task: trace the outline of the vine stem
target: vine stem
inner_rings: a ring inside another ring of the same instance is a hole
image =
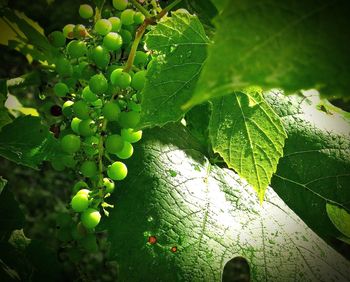
[[[160,20],[164,15],[165,17],[166,13],[183,0],[176,0],[163,9],[159,14],[154,17],[151,16],[148,11],[137,2],[137,0],[131,0],[131,1],[136,7],[138,9],[146,16],[146,18],[136,31],[135,38],[130,51],[126,64],[123,70],[125,72],[129,72],[132,68],[137,49],[140,41],[148,25],[155,24],[157,20]]]
[[[130,0],[131,3],[144,15],[145,15],[146,18],[151,18],[151,14],[136,0]]]

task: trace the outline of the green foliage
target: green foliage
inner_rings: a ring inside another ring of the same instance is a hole
[[[148,70],[146,84],[141,96],[143,96],[142,103],[141,121],[140,126],[146,127],[161,126],[171,121],[178,121],[184,114],[180,107],[190,96],[194,89],[196,84],[206,56],[206,47],[209,41],[200,22],[197,17],[182,11],[172,12],[172,17],[165,19],[158,24],[155,29],[148,33],[146,40],[147,47],[157,52],[157,56],[151,63]]]
[[[312,232],[283,202],[270,188],[266,196],[268,200],[261,206],[254,196],[252,188],[246,185],[234,172],[212,165],[200,151],[200,147],[184,127],[175,125],[157,129],[145,131],[143,143],[135,148],[135,155],[127,165],[133,169],[114,199],[118,204],[111,212],[110,218],[106,223],[111,244],[111,253],[119,262],[120,279],[134,281],[155,279],[165,281],[219,281],[225,261],[237,256],[244,256],[249,261],[252,281],[272,281],[313,280],[342,281],[349,276],[349,263]],[[176,252],[171,251],[174,246],[178,248]],[[132,205],[133,211],[128,208]]]
[[[295,96],[285,97],[281,92],[275,91],[265,95],[268,102],[282,119],[285,128],[288,136],[284,149],[284,155],[279,163],[277,171],[270,184],[283,200],[315,231],[324,238],[331,239],[340,235],[327,216],[326,203],[336,204],[348,211],[350,210],[350,192],[347,188],[350,181],[350,143],[349,139],[350,129],[350,120],[341,114],[334,111],[322,111],[321,102],[317,93],[306,93],[302,96]]]
[[[27,166],[35,169],[41,162],[50,158],[57,148],[57,142],[49,132],[47,127],[41,124],[41,118],[29,116],[21,117],[16,119],[11,123],[4,126],[0,132],[0,155],[19,164]]]
[[[348,88],[350,57],[346,49],[350,42],[349,30],[342,27],[350,25],[347,13],[350,4],[346,1],[301,1],[293,3],[274,0],[257,5],[256,1],[249,1],[226,1],[222,13],[216,18],[215,23],[217,30],[214,38],[214,42],[209,49],[208,59],[200,79],[196,93],[186,105],[189,107],[215,97],[229,94],[235,91],[239,91],[244,87],[257,85],[267,90],[276,87],[281,88],[290,93],[303,89],[315,88],[321,91],[322,95],[330,97],[349,97],[349,86]],[[218,3],[223,1],[213,1]]]
[[[7,85],[6,80],[0,80],[0,130],[5,125],[11,122],[11,119],[6,108],[5,108],[4,104],[6,100],[8,90],[7,89]]]
[[[342,234],[348,238],[350,237],[350,213],[348,212],[343,208],[341,208],[336,205],[327,203],[326,206],[326,210],[329,217],[332,222],[335,226]]]
[[[229,167],[233,168],[241,177],[245,178],[248,182],[257,192],[260,202],[263,201],[265,192],[270,182],[271,176],[275,173],[279,159],[283,154],[284,141],[286,137],[283,126],[279,118],[264,100],[261,93],[253,91],[236,92],[232,95],[219,98],[212,101],[212,113],[209,128],[209,132],[214,152],[218,152],[223,158]]]

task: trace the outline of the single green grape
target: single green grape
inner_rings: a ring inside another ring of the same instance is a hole
[[[111,121],[117,121],[120,113],[121,112],[118,104],[114,102],[107,102],[104,106],[102,110],[103,115],[106,120]]]
[[[81,24],[77,24],[77,26],[76,24],[73,30],[73,33],[74,37],[78,38],[79,39],[85,38],[88,34],[88,33],[85,26]]]
[[[107,173],[108,177],[114,180],[122,180],[126,178],[127,174],[128,171],[126,165],[123,163],[118,161],[116,162],[115,162],[107,168]]]
[[[124,141],[121,136],[117,134],[112,134],[114,135],[109,135],[106,139],[105,143],[106,151],[109,153],[115,154],[121,150],[122,150],[124,143]]]
[[[89,193],[88,186],[88,184],[84,181],[81,180],[76,183],[75,184],[73,187],[72,192],[73,190],[73,194],[77,194],[80,189],[84,188],[86,189],[83,189],[88,191],[87,194]]]
[[[90,90],[89,86],[87,86],[83,89],[82,93],[82,97],[85,101],[90,102],[94,102],[98,99],[97,95]]]
[[[145,66],[147,64],[148,60],[148,54],[142,51],[136,51],[135,57],[134,60],[134,65],[139,66],[139,65],[141,66]]]
[[[98,137],[94,136],[90,136],[86,138],[83,143],[84,143],[83,149],[86,154],[90,156],[94,156],[94,155],[98,154],[98,146],[100,142],[100,140]]]
[[[110,54],[106,48],[102,46],[96,46],[91,52],[91,57],[98,68],[103,69],[107,67],[110,61]]]
[[[121,112],[119,116],[118,121],[121,127],[124,128],[135,128],[138,123],[139,123],[140,119],[140,113],[133,111],[129,111],[131,112]]]
[[[87,252],[92,253],[97,252],[98,248],[98,247],[95,235],[93,234],[87,234],[87,236],[83,237],[79,242],[80,244]]]
[[[132,145],[129,142],[125,141],[124,140],[124,144],[122,150],[121,150],[115,154],[119,157],[118,158],[122,159],[126,159],[130,158],[133,154],[134,150]]]
[[[84,119],[86,120],[82,120],[79,125],[79,131],[80,135],[84,137],[88,137],[93,135],[96,133],[97,127],[94,121],[90,119]]]
[[[108,88],[108,82],[106,78],[105,78],[103,74],[97,74],[93,76],[92,76],[89,81],[89,87],[91,91],[98,95],[106,92]]]
[[[90,177],[88,178],[94,177],[97,173],[97,167],[95,162],[93,161],[84,161],[81,166],[80,170],[82,174],[86,177]]]
[[[100,35],[104,36],[110,32],[112,28],[112,24],[106,19],[99,19],[95,24],[94,28],[96,32]]]
[[[146,75],[147,71],[143,70],[138,72],[132,77],[131,86],[136,90],[137,90],[141,91],[144,87],[146,79]]]
[[[72,129],[74,133],[79,134],[79,125],[82,120],[76,117],[74,117],[71,122],[71,129]]]
[[[133,38],[132,34],[127,30],[125,29],[121,29],[119,33],[122,37],[123,41],[123,45],[126,46],[128,46],[131,42]]]
[[[92,192],[88,189],[81,189],[75,194],[79,195],[77,194],[82,194],[89,195],[90,192]]]
[[[112,72],[110,79],[113,85],[117,86],[123,89],[127,88],[130,85],[131,81],[131,76],[127,73],[122,70],[124,69],[117,69]]]
[[[121,130],[121,135],[124,140],[131,143],[135,143],[139,141],[142,137],[142,132],[141,130],[137,131],[135,131],[131,128],[124,128],[122,129]]]
[[[69,92],[69,88],[68,87],[65,83],[59,82],[60,83],[56,83],[54,87],[54,92],[57,96],[61,97],[65,97]]]
[[[103,101],[101,99],[97,99],[97,100],[91,103],[91,105],[95,108],[102,108],[103,104]]]
[[[67,51],[70,57],[73,58],[79,58],[85,56],[87,52],[87,48],[85,42],[76,40],[72,40],[72,41],[68,43],[67,47]]]
[[[113,32],[110,32],[104,37],[103,42],[103,46],[107,48],[108,50],[115,51],[120,49],[123,43],[122,37],[117,33]]]
[[[71,39],[75,38],[74,37],[73,30],[75,26],[74,24],[68,24],[64,26],[63,30],[63,34],[66,38]]]
[[[117,17],[110,17],[108,20],[111,22],[112,26],[112,27],[111,31],[114,32],[119,32],[121,28],[122,24],[121,25],[121,20]]]
[[[108,178],[103,178],[103,185],[105,188],[106,193],[113,193],[114,189],[115,189],[115,185],[114,181]]]
[[[128,0],[113,0],[113,7],[118,10],[120,11],[125,10],[128,4]]]
[[[62,160],[57,158],[58,159],[54,159],[51,161],[51,165],[54,170],[59,171],[59,172],[64,170],[65,169],[65,165],[63,164]]]
[[[66,41],[66,37],[64,35],[61,31],[54,31],[48,35],[49,42],[55,47],[57,47],[57,48],[65,46]]]
[[[80,100],[80,101],[75,102],[73,106],[73,110],[76,116],[77,117],[82,120],[90,118],[89,117],[89,107],[84,101]]]
[[[66,134],[61,140],[61,147],[63,151],[70,154],[74,154],[76,152],[80,149],[80,138],[77,136],[73,134]]]
[[[135,12],[134,17],[134,23],[136,24],[140,24],[144,22],[145,18],[145,16],[140,12]]]
[[[82,212],[88,208],[89,204],[89,199],[87,195],[82,193],[78,194],[77,194],[72,198],[71,203],[71,205],[72,209],[76,212]]]
[[[131,9],[128,9],[124,10],[121,14],[120,18],[123,25],[132,25],[134,23],[134,19],[135,11]]]
[[[64,155],[66,156],[62,156],[62,161],[65,167],[72,168],[74,168],[76,166],[77,162],[77,160],[75,160],[74,156],[70,155]]]
[[[89,208],[83,212],[81,216],[81,221],[84,226],[89,229],[91,229],[97,226],[100,221],[101,217],[101,216],[98,210],[91,208]]]
[[[82,18],[87,19],[91,18],[92,17],[94,13],[93,9],[90,5],[86,4],[82,4],[81,6],[80,4],[79,10],[79,14]]]
[[[57,73],[62,77],[70,77],[73,73],[73,69],[69,61],[66,59],[62,57],[61,57],[56,60],[55,68]]]
[[[121,69],[122,67],[121,65],[117,64],[112,64],[110,65],[109,65],[106,72],[106,76],[110,78],[112,72],[117,69]]]

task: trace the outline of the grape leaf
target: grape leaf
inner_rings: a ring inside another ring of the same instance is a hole
[[[181,11],[173,12],[171,17],[163,20],[152,31],[147,34],[146,41],[147,48],[153,50],[157,53],[157,57],[151,62],[147,75],[147,80],[142,95],[141,127],[161,126],[168,122],[180,120],[184,113],[179,107],[189,98],[195,87],[204,61],[206,57],[206,48],[208,41],[203,28],[198,18],[183,10]]]
[[[6,80],[0,79],[0,130],[5,125],[11,122],[11,119],[8,113],[8,111],[5,107],[4,104],[6,100],[7,94],[8,93],[7,84]]]
[[[270,182],[272,176],[276,171],[277,166],[279,159],[283,154],[283,148],[286,135],[280,119],[264,100],[261,93],[254,91],[236,92],[232,95],[221,97],[212,101],[213,107],[209,128],[209,132],[214,152],[218,152],[223,158],[229,167],[233,168],[240,176],[247,180],[250,185],[255,189],[261,202],[263,201],[265,192]]]
[[[235,91],[240,91],[243,87],[255,85],[262,87],[267,90],[273,88],[281,88],[290,93],[303,89],[310,89],[315,88],[321,91],[321,94],[333,97],[349,97],[350,65],[350,56],[347,48],[350,44],[350,30],[343,27],[350,26],[349,7],[349,1],[343,0],[282,1],[275,0],[269,1],[235,1],[227,1],[222,14],[216,18],[217,31],[214,40],[215,44],[211,45],[208,51],[208,59],[198,83],[198,87],[194,95],[184,108],[188,108],[211,98],[229,94]]]
[[[323,109],[318,93],[311,91],[306,93],[302,96],[290,96],[286,97],[278,91],[272,91],[264,97],[282,119],[288,136],[284,149],[284,156],[280,160],[276,173],[272,179],[271,186],[287,204],[291,208],[299,215],[308,226],[325,239],[331,239],[341,235],[327,216],[326,203],[331,203],[350,211],[350,192],[349,188],[350,178],[350,119],[345,117],[342,113]]]
[[[326,210],[329,217],[332,222],[339,231],[346,236],[350,238],[350,213],[348,212],[344,209],[337,206],[336,205],[327,203],[326,206]]]
[[[39,117],[26,116],[24,117],[20,117],[16,119],[11,123],[4,126],[0,132],[0,156],[4,157],[19,164],[25,165],[32,168],[36,168],[43,160],[47,160],[54,152],[57,142],[46,126],[42,125]]]
[[[126,162],[130,170],[126,181],[122,182],[111,200],[115,205],[104,225],[108,228],[111,245],[111,255],[118,261],[119,277],[121,281],[221,281],[221,274],[227,260],[239,256],[244,257],[250,264],[252,281],[346,281],[350,275],[350,263],[332,249],[305,225],[283,202],[272,189],[268,189],[265,202],[261,206],[253,194],[253,189],[245,184],[233,171],[210,164],[208,160],[199,150],[199,146],[184,127],[173,125],[144,131],[143,143],[135,145],[135,156]]]

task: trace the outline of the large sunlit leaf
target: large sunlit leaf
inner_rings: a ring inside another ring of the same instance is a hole
[[[155,29],[148,33],[146,39],[147,48],[156,52],[157,56],[151,63],[148,70],[146,85],[142,92],[142,99],[141,126],[145,127],[160,126],[172,121],[176,121],[180,119],[184,113],[180,108],[183,103],[188,100],[196,85],[204,61],[206,57],[206,48],[208,43],[208,39],[200,22],[196,16],[192,15],[185,11],[172,12],[171,17],[165,19],[158,24]]]
[[[350,18],[348,14],[350,5],[348,0],[339,0],[277,1],[234,0],[226,1],[224,10],[216,19],[217,32],[214,39],[214,43],[208,50],[208,59],[199,81],[197,90],[190,102],[185,105],[189,107],[217,96],[227,95],[244,87],[254,85],[260,86],[267,90],[273,88],[281,88],[290,93],[303,89],[315,88],[320,90],[322,94],[327,96],[350,97],[350,56],[348,50],[350,43],[350,30],[344,27],[350,26]]]
[[[332,223],[327,214],[326,207],[327,203],[335,204],[350,213],[350,119],[340,111],[334,111],[331,107],[325,108],[317,93],[311,91],[301,96],[285,96],[277,90],[265,95],[266,99],[282,119],[288,137],[285,144],[284,155],[280,160],[276,173],[272,180],[271,186],[288,205],[315,231],[324,238],[333,240],[341,234]]]
[[[221,155],[229,167],[233,168],[240,176],[247,180],[250,185],[255,189],[261,202],[263,201],[265,192],[270,182],[272,175],[276,170],[279,159],[283,154],[283,148],[286,135],[283,126],[279,117],[264,100],[261,94],[255,91],[246,91],[244,92],[236,92],[232,95],[221,97],[212,101],[213,108],[210,121],[209,130],[213,150]]]
[[[250,266],[252,281],[346,281],[350,275],[350,263],[332,249],[305,225],[283,202],[272,189],[268,189],[264,203],[260,205],[254,194],[254,190],[229,169],[222,169],[209,163],[207,158],[200,152],[200,148],[184,127],[173,126],[145,131],[143,143],[135,145],[135,156],[126,164],[131,168],[126,181],[120,182],[114,197],[110,200],[115,206],[105,224],[108,228],[111,245],[111,255],[118,261],[119,277],[121,281],[221,281],[222,271],[226,262],[232,258],[240,256],[246,259]]]

